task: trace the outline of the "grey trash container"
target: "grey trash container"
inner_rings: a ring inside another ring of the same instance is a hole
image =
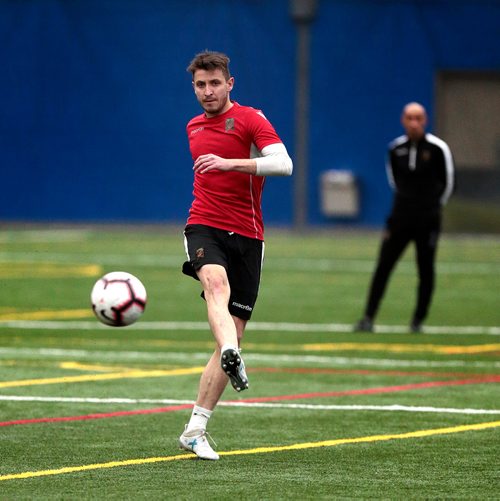
[[[332,170],[324,171],[321,175],[321,212],[327,217],[342,217],[355,218],[359,213],[359,192],[355,176],[350,170]]]

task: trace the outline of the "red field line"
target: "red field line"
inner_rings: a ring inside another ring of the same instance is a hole
[[[247,372],[258,373],[282,373],[315,374],[344,374],[367,375],[409,376],[441,377],[460,378],[474,378],[495,377],[499,374],[479,373],[472,373],[446,372],[414,371],[377,370],[375,369],[341,369],[319,368],[282,368],[267,367],[263,368],[253,368],[247,369]]]
[[[427,382],[393,386],[371,388],[330,392],[317,392],[298,394],[251,398],[238,400],[228,400],[230,402],[253,403],[316,398],[338,397],[345,396],[375,394],[396,392],[437,387],[470,385],[475,384],[500,382],[500,375],[481,378],[468,379],[452,381],[431,381]],[[31,424],[87,420],[159,413],[170,412],[192,408],[192,404],[182,404],[173,406],[127,411],[122,411],[75,416],[57,417],[40,418],[16,420],[0,422],[0,427]]]
[[[119,417],[132,415],[149,414],[169,412],[191,408],[192,408],[192,403],[172,406],[148,409],[128,411],[121,411],[106,413],[99,413],[86,415],[61,417],[39,418],[17,420],[0,422],[0,426],[24,425],[27,424],[46,423],[87,420]]]
[[[318,392],[290,395],[283,395],[271,397],[259,397],[244,400],[244,402],[253,403],[270,401],[293,400],[302,399],[335,397],[357,395],[363,395],[396,392],[434,387],[455,386],[500,382],[500,375],[494,375],[483,378],[479,378],[450,381],[432,381],[420,383],[414,383],[403,385],[370,388],[364,389],[329,392]]]

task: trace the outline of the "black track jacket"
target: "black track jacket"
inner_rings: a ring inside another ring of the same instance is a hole
[[[405,135],[396,138],[389,145],[388,157],[386,166],[389,182],[394,191],[394,198],[392,215],[398,218],[408,216],[413,217],[438,215],[448,200],[454,188],[454,166],[451,152],[446,142],[427,132],[422,139],[417,142],[413,142]]]

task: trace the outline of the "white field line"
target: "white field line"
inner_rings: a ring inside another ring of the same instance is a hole
[[[290,364],[299,364],[303,366],[308,364],[317,365],[326,365],[330,367],[347,367],[352,368],[358,366],[367,367],[420,367],[424,368],[449,367],[479,368],[492,369],[500,368],[500,361],[443,360],[439,361],[424,360],[372,358],[318,355],[295,355],[251,353],[247,352],[244,359],[257,365],[286,366]],[[0,358],[32,359],[44,358],[91,359],[93,363],[108,362],[142,361],[195,363],[201,362],[206,363],[209,357],[209,352],[162,352],[103,350],[70,349],[48,348],[30,348],[0,347]]]
[[[267,403],[249,402],[220,401],[217,406],[287,409],[318,410],[363,411],[416,412],[439,413],[466,414],[484,415],[500,414],[500,410],[496,409],[445,408],[426,406],[408,406],[396,404],[388,405],[339,405],[305,404]],[[97,398],[89,397],[85,398],[75,397],[46,397],[28,396],[0,395],[0,401],[31,402],[72,403],[111,404],[129,404],[133,405],[142,404],[164,404],[171,405],[194,404],[195,402],[191,400],[167,399],[143,399],[121,398]]]
[[[14,262],[34,263],[38,262],[67,263],[77,264],[86,263],[115,266],[147,266],[165,268],[180,268],[184,259],[184,255],[167,255],[163,256],[142,254],[126,255],[104,255],[77,253],[42,253],[20,252],[0,252],[0,262],[10,263]],[[266,268],[283,271],[283,270],[321,272],[333,271],[355,273],[372,273],[374,266],[374,259],[349,259],[279,258],[267,257],[265,264]],[[436,262],[438,274],[449,275],[495,274],[500,273],[500,263],[490,262]],[[397,269],[399,273],[415,274],[415,263],[409,260],[400,262]]]
[[[10,231],[5,231],[0,234],[0,243],[42,243],[65,242],[78,242],[87,241],[91,234],[90,230],[74,228],[61,229],[40,229],[34,230]]]
[[[351,333],[353,328],[352,324],[337,323],[321,324],[281,322],[249,322],[246,330],[261,331],[288,332],[318,332]],[[60,321],[50,320],[46,321],[34,320],[5,320],[0,322],[0,328],[23,329],[79,330],[86,330],[109,329],[111,328],[95,321]],[[137,323],[121,329],[152,331],[163,330],[167,331],[178,330],[209,330],[208,323],[204,321],[197,322],[193,321],[141,321]],[[500,326],[440,326],[424,325],[423,334],[441,335],[445,334],[458,335],[491,335],[496,336],[500,335]],[[375,325],[375,333],[395,333],[408,334],[408,325]]]

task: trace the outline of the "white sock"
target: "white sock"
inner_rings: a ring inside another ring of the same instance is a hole
[[[208,420],[211,416],[213,411],[203,408],[199,406],[195,405],[193,409],[191,417],[189,422],[186,428],[185,433],[195,430],[206,430]]]

